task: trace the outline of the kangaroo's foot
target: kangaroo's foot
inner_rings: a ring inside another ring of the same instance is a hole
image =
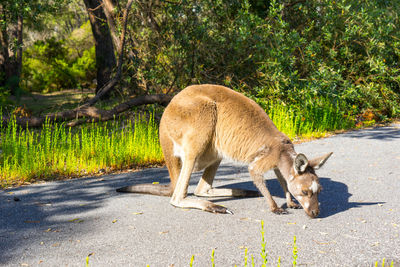
[[[277,207],[270,210],[272,211],[272,212],[279,215],[284,214],[288,214],[287,210],[284,209],[279,207]]]
[[[208,212],[217,213],[228,214],[232,214],[234,213],[227,208],[219,205],[217,205],[209,201],[199,199],[183,198],[185,199],[177,200],[171,200],[170,202],[173,206],[181,208],[198,209],[203,210]]]
[[[288,208],[296,209],[300,209],[302,208],[301,205],[298,204],[292,201],[288,202],[287,203]]]

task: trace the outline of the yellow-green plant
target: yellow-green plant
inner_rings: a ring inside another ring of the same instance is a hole
[[[7,126],[0,125],[1,140],[0,145],[1,152],[0,157],[0,187],[27,182],[38,179],[49,179],[60,176],[69,177],[92,174],[102,171],[121,169],[139,165],[159,164],[163,161],[163,157],[159,142],[158,127],[152,116],[139,115],[133,120],[116,120],[112,122],[98,123],[91,123],[83,126],[79,129],[74,129],[67,127],[63,123],[59,124],[46,120],[40,132],[17,126],[15,118],[11,119]]]
[[[292,139],[299,136],[308,138],[311,137],[320,137],[330,131],[345,129],[354,127],[354,117],[346,115],[338,109],[340,108],[335,107],[328,101],[321,100],[322,103],[312,105],[310,104],[299,107],[293,105],[289,106],[276,102],[260,103],[261,105],[266,107],[266,111],[278,129],[288,135]]]
[[[293,259],[293,266],[297,266],[298,250],[296,243],[296,236],[294,236],[293,243],[293,257],[292,255]]]
[[[264,234],[265,234],[264,227],[264,222],[262,219],[261,224],[261,239],[262,237],[261,244],[261,251],[260,255],[261,255],[263,261],[262,266],[265,267],[267,266],[268,261],[267,257],[268,255],[266,251],[266,244]]]

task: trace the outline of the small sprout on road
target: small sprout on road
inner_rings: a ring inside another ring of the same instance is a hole
[[[71,220],[69,220],[69,222],[76,223],[80,223],[84,222],[84,220],[79,218],[75,218]]]
[[[190,262],[190,265],[188,266],[193,267],[194,257],[196,256],[192,255]]]

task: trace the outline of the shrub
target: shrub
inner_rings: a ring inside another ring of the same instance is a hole
[[[95,76],[95,51],[92,39],[88,38],[86,32],[88,31],[86,23],[79,29],[81,34],[72,34],[70,38],[66,40],[57,40],[53,37],[42,41],[37,41],[25,51],[23,59],[22,78],[23,82],[21,84],[22,88],[28,91],[50,92],[65,89],[80,87],[81,84],[91,84]],[[77,44],[82,44],[79,48]],[[85,44],[80,43],[85,42]]]
[[[138,53],[127,72],[132,71],[144,91],[164,91],[179,90],[192,83],[211,83],[224,84],[255,98],[260,102],[279,101],[287,105],[301,107],[326,100],[343,111],[359,113],[371,108],[383,118],[400,115],[400,59],[399,5],[392,2],[343,0],[333,1],[285,1],[273,0],[261,4],[257,1],[241,1],[211,0],[197,1],[187,0],[178,5],[173,2],[168,2],[152,7],[154,16],[143,18],[146,6],[138,5],[133,7],[134,19],[130,22],[132,38],[135,42],[129,47]]]

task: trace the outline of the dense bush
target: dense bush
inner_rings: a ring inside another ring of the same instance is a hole
[[[21,87],[28,91],[49,92],[62,89],[76,88],[83,84],[90,84],[95,77],[95,50],[92,39],[88,38],[86,32],[90,31],[90,25],[87,23],[82,26],[79,34],[73,34],[66,40],[57,40],[54,38],[50,38],[43,41],[37,41],[24,52],[22,74],[22,80]]]
[[[5,106],[8,102],[9,91],[7,90],[5,89],[7,88],[0,87],[0,107],[1,107]]]
[[[316,107],[333,106],[347,117],[371,111],[382,118],[400,115],[400,37],[399,24],[400,5],[397,1],[365,0],[312,1],[282,0],[184,0],[179,1],[134,1],[128,25],[126,53],[129,59],[125,61],[122,88],[133,88],[135,94],[178,91],[191,84],[202,83],[224,84],[249,96],[266,108],[279,103],[301,113],[304,107]],[[80,32],[64,40],[49,39],[37,42],[25,51],[23,69],[22,86],[31,91],[49,91],[86,85],[95,78],[95,57],[89,22],[81,27]]]
[[[136,51],[135,58],[126,70],[136,77],[142,90],[147,92],[179,90],[190,84],[197,83],[215,83],[227,85],[245,93],[267,107],[271,101],[298,107],[313,105],[325,105],[327,101],[347,113],[361,113],[372,108],[381,117],[399,115],[400,77],[400,57],[399,4],[394,1],[361,1],[349,0],[327,1],[270,1],[269,6],[261,5],[251,6],[248,1],[206,0],[184,0],[179,2],[170,1],[151,6],[141,3],[133,7],[134,16],[130,22],[131,45],[129,49]]]

